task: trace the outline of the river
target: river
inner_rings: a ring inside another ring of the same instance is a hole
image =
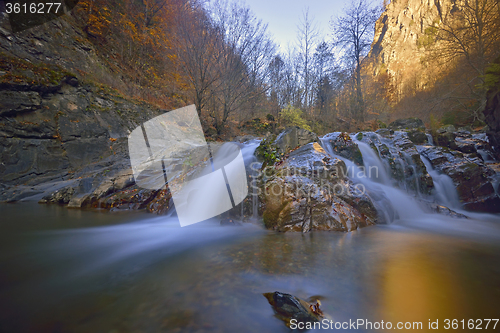
[[[389,185],[383,173],[379,179],[359,179],[372,193],[379,193],[379,205],[392,211],[389,224],[373,226],[348,233],[331,232],[279,233],[265,230],[259,221],[238,226],[222,227],[216,219],[181,228],[175,214],[160,217],[140,212],[112,212],[101,210],[74,210],[55,205],[41,205],[31,202],[0,205],[0,332],[285,332],[289,331],[274,314],[263,293],[277,291],[289,293],[304,299],[321,300],[323,312],[340,323],[361,319],[373,322],[422,323],[423,331],[428,331],[429,321],[439,323],[440,331],[445,331],[445,320],[462,320],[500,318],[500,227],[498,215],[468,214],[470,219],[454,219],[442,215],[425,213],[411,195]],[[365,165],[384,167],[365,144],[359,143]],[[450,181],[436,176],[437,199],[450,189],[445,184]],[[361,327],[356,332],[368,332],[373,330]],[[452,192],[444,197],[453,198]]]
[[[321,296],[323,311],[339,322],[363,318],[374,321],[423,322],[426,326],[429,320],[498,318],[500,299],[500,256],[499,227],[493,222],[468,220],[455,228],[445,224],[434,227],[407,225],[403,222],[366,228],[351,233],[317,232],[307,234],[277,233],[264,230],[259,225],[249,224],[242,227],[222,227],[214,220],[181,229],[175,217],[155,217],[147,214],[70,210],[63,207],[21,203],[0,205],[2,220],[0,240],[0,332],[287,332],[287,328],[276,318],[262,293],[276,290],[293,294],[306,299],[312,296]]]

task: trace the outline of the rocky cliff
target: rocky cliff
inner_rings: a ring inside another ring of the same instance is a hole
[[[437,31],[436,27],[446,19],[454,8],[456,0],[397,0],[390,3],[376,23],[374,41],[368,58],[370,74],[375,76],[387,73],[395,89],[397,101],[406,96],[411,95],[416,91],[431,88],[436,78],[436,65],[425,58],[426,52],[437,47],[435,38]]]
[[[148,120],[166,111],[150,104],[132,99],[103,83],[112,82],[115,87],[120,86],[120,73],[113,72],[71,16],[64,16],[41,26],[14,34],[10,33],[7,18],[3,15],[0,19],[0,190],[0,201],[15,201],[30,197],[44,201],[69,204],[77,207],[94,205],[98,200],[124,188],[130,190],[112,203],[103,199],[97,204],[110,208],[118,205],[123,201],[139,203],[132,208],[143,208],[158,195],[158,191],[144,191],[130,187],[133,183],[128,160],[127,137],[131,130]],[[156,206],[155,210],[164,209]]]

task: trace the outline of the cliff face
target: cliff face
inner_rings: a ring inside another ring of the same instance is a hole
[[[68,15],[32,29],[13,34],[9,32],[6,16],[0,16],[0,189],[17,185],[31,186],[54,181],[69,181],[90,176],[94,177],[128,169],[127,136],[136,126],[166,111],[152,105],[130,99],[101,82],[108,80],[119,84],[120,73],[114,73],[96,52],[94,47],[85,37],[81,30]],[[0,200],[16,199],[15,195],[28,196],[34,192],[23,193],[14,189],[10,196],[5,190],[0,196]]]
[[[439,42],[434,41],[437,31],[435,27],[442,23],[455,7],[456,0],[396,0],[387,5],[386,9],[377,22],[375,28],[375,37],[369,57],[369,63],[368,67],[371,75],[377,75],[383,73],[388,74],[395,88],[398,100],[406,95],[411,94],[416,90],[424,90],[432,85],[436,72],[436,66],[425,58],[426,52],[433,48],[439,47]]]

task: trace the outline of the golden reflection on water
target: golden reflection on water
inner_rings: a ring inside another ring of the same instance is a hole
[[[459,270],[452,255],[447,255],[445,262],[436,261],[429,249],[436,248],[425,241],[414,241],[396,254],[389,256],[383,265],[383,279],[381,291],[383,301],[381,309],[380,317],[392,322],[422,322],[426,329],[429,320],[434,321],[439,318],[455,318],[463,312],[462,305],[464,301],[462,295],[462,287],[457,274]],[[448,252],[442,246],[441,251]]]

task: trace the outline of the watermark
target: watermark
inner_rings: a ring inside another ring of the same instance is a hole
[[[341,322],[328,319],[324,319],[320,322],[300,322],[296,319],[292,319],[290,322],[290,329],[308,330],[312,329],[321,330],[383,330],[391,329],[406,330],[423,330],[423,322],[398,322],[393,324],[392,322],[382,320],[373,322],[366,319],[360,319]]]
[[[12,32],[15,33],[41,25],[57,18],[67,13],[73,9],[79,1],[77,0],[64,0],[55,2],[51,1],[37,0],[6,0],[0,2],[0,12],[8,15]]]
[[[219,215],[233,208],[244,200],[248,194],[247,175],[240,147],[234,143],[213,143],[207,144],[195,106],[191,105],[183,108],[171,111],[150,120],[135,129],[128,137],[128,141],[130,160],[136,184],[147,189],[157,190],[165,188],[168,184],[181,226],[185,226],[197,223]]]
[[[290,327],[293,331],[294,329],[305,330],[310,330],[314,329],[319,330],[390,330],[443,330],[469,330],[496,329],[499,319],[445,319],[441,321],[438,319],[434,320],[430,318],[426,324],[420,321],[410,322],[395,322],[380,320],[382,321],[371,321],[367,319],[360,319],[345,321],[336,321],[326,318],[317,322],[302,322],[295,319],[290,319]]]
[[[341,180],[348,178],[355,178],[360,179],[367,178],[378,177],[378,167],[372,166],[368,168],[351,166],[347,167],[339,165],[324,165],[316,166],[309,162],[305,165],[299,167],[287,165],[278,169],[268,166],[261,170],[259,162],[253,162],[250,166],[253,180],[251,184],[252,191],[258,195],[262,194],[263,189],[267,195],[279,196],[289,194],[299,197],[312,197],[321,194],[328,196],[362,196],[366,194],[366,186],[361,183],[353,184]],[[280,178],[286,181],[281,185],[271,183],[269,186],[262,186],[258,185],[260,181],[265,181],[273,177],[278,172]],[[307,177],[307,181],[303,180]]]

